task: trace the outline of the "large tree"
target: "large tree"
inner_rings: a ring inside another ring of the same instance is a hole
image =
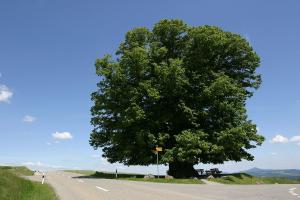
[[[175,177],[185,177],[198,176],[193,166],[199,163],[211,163],[216,164],[230,161],[253,160],[253,156],[246,151],[263,143],[264,138],[257,134],[256,125],[248,119],[246,111],[246,101],[261,84],[261,76],[255,72],[261,63],[259,57],[254,51],[248,42],[238,34],[231,33],[214,26],[204,26],[192,27],[179,20],[161,20],[150,30],[146,28],[136,28],[128,32],[116,52],[116,56],[106,55],[102,58],[96,60],[96,73],[99,77],[98,89],[92,95],[93,106],[91,110],[92,116],[91,122],[94,127],[90,137],[90,143],[95,149],[102,148],[104,157],[111,163],[120,162],[126,165],[147,165],[156,163],[156,156],[153,152],[156,145],[162,146],[161,159],[161,164],[169,164],[169,174]]]

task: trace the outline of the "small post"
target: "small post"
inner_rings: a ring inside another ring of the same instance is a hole
[[[161,150],[162,152],[162,147],[160,147],[157,145],[155,150],[157,158],[157,175],[158,177],[156,178],[159,178],[159,155],[158,155]]]
[[[159,178],[159,166],[158,159],[159,161],[158,155],[159,151],[156,152],[157,156],[157,168],[158,180]]]
[[[44,184],[45,177],[45,173],[43,173],[42,176],[42,184]]]
[[[117,169],[116,167],[115,175],[116,179],[118,178],[118,174]]]

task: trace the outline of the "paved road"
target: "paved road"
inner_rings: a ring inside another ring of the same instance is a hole
[[[46,176],[46,181],[52,185],[62,200],[164,200],[168,199],[173,200],[252,200],[291,200],[300,199],[300,185],[248,185],[244,186],[238,185],[208,185],[210,184],[200,185],[172,184],[151,183],[128,181],[103,179],[81,178],[79,174],[57,171],[59,172],[49,172]]]

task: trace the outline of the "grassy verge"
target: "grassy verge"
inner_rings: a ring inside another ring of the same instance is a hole
[[[162,178],[156,179],[158,178],[152,178],[146,179],[145,180],[144,175],[140,174],[120,173],[118,173],[118,180],[122,180],[139,181],[148,182],[163,183],[167,183],[186,184],[202,184],[204,183],[200,180],[196,179],[166,179]],[[102,172],[87,170],[66,170],[67,172],[71,172],[80,174],[94,178],[100,178],[111,179],[115,179],[115,173],[107,172]]]
[[[27,168],[23,166],[0,166],[0,170],[6,170],[12,173],[17,175],[32,176],[34,174],[33,171],[32,171]]]
[[[71,172],[80,174],[95,178],[115,179],[115,173],[109,172],[101,172],[89,170],[64,170],[67,172]],[[122,173],[118,173],[118,178],[142,178],[145,176],[141,174],[140,174]]]
[[[95,174],[96,171],[88,170],[65,170],[63,171],[74,173],[82,174],[83,175],[90,176],[94,174]]]
[[[269,184],[300,184],[300,180],[295,180],[283,178],[258,177],[252,176],[248,174],[242,173],[238,173],[240,174],[233,174],[219,178],[210,179],[210,181],[226,184]]]
[[[145,179],[143,178],[119,178],[122,180],[138,181],[147,182],[162,183],[166,183],[181,184],[203,184],[203,182],[201,180],[197,179],[170,179],[158,178],[160,179],[154,178]]]
[[[33,182],[20,177],[18,175],[32,175],[33,173],[25,167],[0,167],[0,199],[3,200],[55,200],[57,199],[56,195],[50,186],[46,184],[42,185],[41,183]]]

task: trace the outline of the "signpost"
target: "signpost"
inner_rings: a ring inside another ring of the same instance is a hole
[[[156,146],[155,153],[156,151],[157,159],[157,169],[158,179],[160,175],[159,174],[159,157],[158,156],[159,152],[163,151],[162,150],[162,147],[160,147]]]

